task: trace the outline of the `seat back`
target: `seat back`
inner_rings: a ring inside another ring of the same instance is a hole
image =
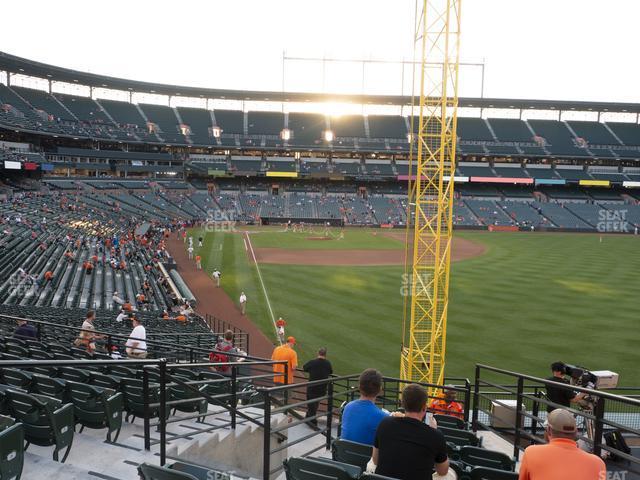
[[[88,372],[72,367],[61,367],[59,370],[59,377],[65,380],[72,381],[80,383],[90,383],[90,376]]]
[[[24,459],[24,429],[22,424],[18,423],[0,432],[0,479],[9,479],[20,478],[23,469]]]
[[[108,428],[107,440],[111,442],[111,434],[115,432],[116,436],[113,441],[117,440],[117,435],[122,425],[122,416],[124,405],[123,395],[112,390],[75,382],[68,381],[70,392],[71,400],[74,406],[74,413],[77,421],[85,427],[97,429]]]
[[[438,429],[442,432],[445,437],[446,441],[458,446],[472,446],[476,447],[482,444],[480,440],[474,433],[463,430],[448,428],[439,426]]]
[[[98,387],[107,388],[118,391],[121,389],[121,379],[114,376],[92,371],[90,374],[90,384]]]
[[[499,470],[509,471],[513,471],[514,465],[512,459],[504,453],[477,447],[466,446],[461,448],[460,453],[460,460],[466,465],[477,467],[486,467]]]
[[[353,480],[358,477],[360,473],[355,477],[344,466],[336,462],[326,461],[317,459],[305,458],[291,458],[283,462],[285,472],[287,480]]]
[[[337,439],[333,441],[331,450],[333,460],[353,465],[360,467],[363,471],[366,470],[366,466],[371,458],[372,452],[372,447],[368,445],[341,439]]]
[[[439,427],[443,427],[463,430],[467,428],[466,424],[462,419],[449,415],[434,414],[433,416],[437,423]]]
[[[3,383],[7,385],[19,388],[27,391],[31,390],[32,384],[33,383],[31,374],[22,370],[19,370],[11,368],[4,368],[0,370],[1,379]]]
[[[167,468],[144,463],[138,466],[138,472],[143,480],[199,480],[195,477],[187,473],[177,471]]]
[[[75,423],[72,404],[63,404],[54,398],[32,394],[32,395],[12,390],[5,390],[5,396],[8,403],[8,407],[14,417],[23,424],[25,437],[28,442],[41,446],[48,446],[55,445],[53,459],[57,461],[59,451],[64,448],[68,448],[62,461],[66,459],[73,441]]]
[[[518,480],[518,473],[485,467],[476,467],[471,470],[470,475],[470,480]]]
[[[38,394],[52,397],[64,403],[70,402],[69,394],[69,390],[66,384],[63,380],[42,375],[34,374],[33,377],[33,391]]]

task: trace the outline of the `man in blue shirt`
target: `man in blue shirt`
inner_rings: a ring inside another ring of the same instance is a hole
[[[342,429],[341,438],[347,440],[368,445],[373,445],[377,428],[379,424],[388,414],[375,405],[376,398],[381,391],[382,383],[382,376],[380,372],[374,369],[367,369],[359,376],[359,383],[360,399],[350,402],[345,406],[342,417]]]

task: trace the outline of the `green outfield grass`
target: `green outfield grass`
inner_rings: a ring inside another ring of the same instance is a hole
[[[610,369],[618,372],[623,385],[640,385],[640,373],[635,365],[640,341],[638,301],[640,297],[640,239],[632,236],[605,236],[601,244],[598,235],[456,232],[457,236],[485,244],[487,248],[486,255],[455,263],[452,270],[448,333],[446,375],[472,377],[474,363],[483,363],[541,376],[548,374],[548,365],[555,360],[581,364],[592,369]],[[373,365],[389,375],[398,375],[402,309],[401,286],[403,267],[358,267],[263,265],[260,269],[276,316],[284,316],[289,323],[288,332],[298,339],[301,359],[310,359],[318,346],[327,346],[337,373],[352,373]],[[249,298],[248,313],[263,331],[273,339],[273,328],[255,268],[247,259],[241,234],[207,233],[203,255],[206,270],[222,266],[224,289],[235,299],[243,288]],[[253,247],[310,248],[403,248],[400,242],[380,235],[372,236],[370,230],[346,230],[344,241],[305,241],[305,234],[279,233],[275,230],[252,234]]]

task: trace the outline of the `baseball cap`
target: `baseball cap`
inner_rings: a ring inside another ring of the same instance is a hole
[[[577,430],[575,417],[569,411],[562,409],[555,409],[546,417],[545,426],[550,426],[553,431],[564,433],[575,433]]]
[[[289,343],[296,344],[296,340],[293,336],[289,336],[287,339],[287,343]]]

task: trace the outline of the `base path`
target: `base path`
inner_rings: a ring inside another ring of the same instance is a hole
[[[404,249],[390,249],[360,250],[342,249],[315,249],[293,250],[274,248],[255,248],[256,259],[260,263],[299,265],[365,266],[404,265]],[[452,262],[476,257],[485,253],[486,249],[484,245],[466,239],[453,237]],[[391,233],[387,235],[404,241],[404,234]],[[399,234],[402,238],[395,236]]]
[[[197,300],[196,312],[203,316],[207,314],[219,318],[249,334],[251,355],[270,359],[274,345],[246,315],[242,315],[238,306],[225,292],[222,288],[216,287],[212,278],[203,270],[197,270],[194,261],[189,260],[183,240],[177,237],[174,232],[167,243],[167,249],[175,260],[178,266],[178,271]]]

